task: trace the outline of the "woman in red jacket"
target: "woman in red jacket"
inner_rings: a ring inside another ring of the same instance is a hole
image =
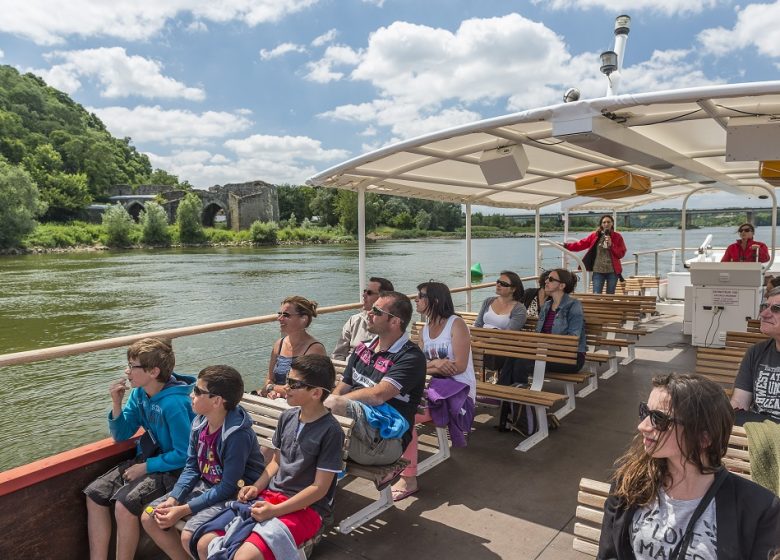
[[[738,229],[740,239],[727,247],[721,262],[768,262],[770,258],[769,252],[767,247],[764,243],[753,240],[754,232],[754,226],[749,223],[743,223]]]
[[[593,292],[597,294],[602,293],[606,282],[606,294],[614,294],[618,279],[622,277],[622,267],[620,259],[626,254],[626,247],[622,236],[614,230],[614,221],[610,215],[603,215],[600,220],[600,225],[598,229],[587,237],[579,241],[564,243],[565,248],[573,252],[589,249],[582,259],[587,271],[592,272],[592,280]]]

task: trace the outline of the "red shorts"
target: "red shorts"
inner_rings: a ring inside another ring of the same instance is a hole
[[[286,525],[298,546],[316,535],[322,524],[322,520],[319,513],[308,507],[282,516],[277,518]],[[276,560],[274,554],[258,534],[254,532],[244,541],[253,545],[260,550],[265,560]],[[260,492],[258,499],[262,499],[272,504],[280,504],[289,498],[283,494],[266,489]],[[224,535],[225,531],[215,531],[219,536]]]

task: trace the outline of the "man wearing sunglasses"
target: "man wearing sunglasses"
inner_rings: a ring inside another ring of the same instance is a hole
[[[380,291],[394,291],[393,283],[383,277],[371,277],[366,287],[362,293],[362,300],[363,306],[360,312],[351,316],[343,326],[341,335],[331,355],[332,360],[345,361],[357,345],[362,342],[367,342],[372,338],[372,334],[368,331],[368,313],[379,297]]]
[[[760,342],[750,347],[745,354],[735,381],[735,386],[731,399],[736,415],[735,423],[742,426],[745,422],[769,420],[780,423],[780,288],[773,288],[767,294],[766,302],[762,304],[759,316],[761,332],[770,338],[766,341]]]
[[[382,292],[368,314],[368,331],[375,336],[369,343],[359,343],[349,358],[343,377],[324,404],[336,415],[347,415],[355,420],[349,450],[349,457],[355,462],[367,465],[388,465],[398,460],[411,439],[410,429],[414,429],[414,417],[421,399],[425,382],[426,360],[422,350],[411,341],[406,331],[412,316],[412,304],[407,296],[398,292]],[[377,420],[379,415],[389,423],[377,427]]]

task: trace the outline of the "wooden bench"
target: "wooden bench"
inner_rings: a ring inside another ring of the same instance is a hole
[[[707,378],[721,385],[727,394],[731,395],[736,377],[742,360],[744,356],[745,350],[741,348],[717,348],[697,347],[695,373]]]
[[[760,333],[760,319],[747,319],[747,327],[746,329],[748,333]]]
[[[727,331],[725,345],[726,348],[747,350],[750,347],[757,343],[766,341],[768,336],[760,332],[751,332]]]
[[[649,290],[656,290],[656,295],[660,284],[660,280],[659,277],[653,276],[631,276],[625,279],[625,282],[618,282],[616,289],[616,294],[629,295],[636,295],[645,296],[648,289]]]
[[[597,556],[600,536],[603,522],[605,502],[609,494],[610,484],[586,478],[582,478],[579,485],[574,530],[573,548],[578,551],[591,556]],[[750,468],[747,437],[744,428],[734,426],[723,462],[726,469],[750,479]]]
[[[563,400],[567,400],[563,416],[572,411],[575,405],[573,392],[568,396],[543,390],[545,375],[546,362],[555,362],[567,364],[575,364],[577,360],[578,337],[572,336],[478,328],[474,327],[471,331],[471,342],[472,354],[478,363],[483,363],[484,355],[491,355],[527,359],[535,361],[531,386],[526,388],[499,385],[482,381],[477,381],[477,395],[520,405],[526,405],[533,408],[539,430],[515,447],[520,451],[526,451],[549,436],[546,411]],[[557,418],[562,417],[556,413]]]

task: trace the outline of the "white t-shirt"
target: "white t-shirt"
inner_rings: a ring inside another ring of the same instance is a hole
[[[634,515],[630,533],[632,546],[635,556],[639,560],[668,559],[687,529],[691,517],[700,502],[700,498],[692,500],[678,500],[670,498],[662,488],[656,501],[645,507],[638,509]],[[716,506],[714,498],[696,522],[693,535],[684,560],[717,560],[717,539]]]
[[[454,360],[454,351],[452,345],[452,327],[455,320],[459,318],[457,315],[452,315],[448,319],[446,324],[439,336],[433,339],[430,338],[428,323],[425,325],[421,334],[423,342],[423,351],[428,361],[435,359],[445,359]],[[466,370],[451,377],[453,379],[469,386],[469,396],[473,402],[476,400],[476,381],[472,358],[472,353],[469,345],[469,356]]]

